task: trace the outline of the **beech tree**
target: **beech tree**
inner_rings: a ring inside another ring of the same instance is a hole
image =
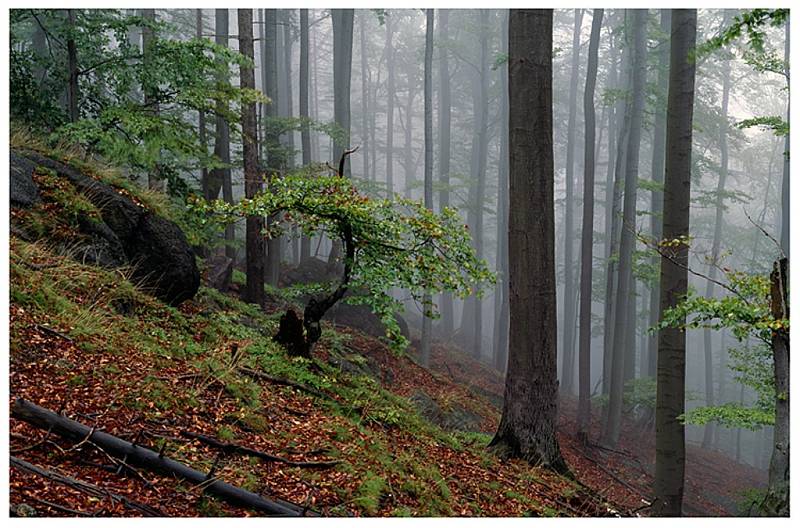
[[[660,277],[660,310],[662,314],[679,303],[687,293],[688,238],[689,232],[692,146],[692,122],[694,106],[695,62],[693,56],[696,38],[697,16],[696,10],[675,8],[672,12],[669,82],[667,111],[666,149],[662,240],[658,245],[663,249]],[[685,447],[684,426],[680,418],[685,409],[686,334],[683,329],[671,327],[659,329],[658,370],[656,404],[656,460],[652,512],[656,516],[680,516],[682,512],[685,464]]]
[[[426,26],[424,74],[424,206],[433,211],[433,125],[432,88],[434,9],[426,9]],[[420,356],[422,365],[428,366],[430,359],[431,335],[431,319],[428,313],[432,304],[432,295],[426,292],[422,301],[423,315]]]
[[[553,10],[525,10],[511,9],[509,17],[509,142],[510,165],[509,254],[510,309],[509,355],[501,422],[490,445],[508,455],[520,457],[533,464],[549,467],[562,472],[568,471],[556,438],[558,385],[556,362],[556,303],[554,219],[554,176],[552,110],[552,48]]]

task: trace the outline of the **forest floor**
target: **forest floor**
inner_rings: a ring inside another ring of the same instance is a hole
[[[574,401],[562,401],[559,435],[563,453],[577,478],[573,480],[517,460],[501,460],[486,448],[499,422],[503,388],[502,375],[442,342],[434,345],[431,370],[420,367],[409,354],[395,354],[381,341],[351,328],[326,324],[312,359],[292,358],[272,340],[281,314],[280,303],[263,310],[205,286],[177,309],[166,305],[136,288],[126,270],[109,270],[78,263],[52,240],[27,241],[10,236],[10,405],[20,398],[163,455],[223,481],[270,498],[300,505],[313,514],[341,516],[590,516],[645,515],[652,471],[652,437],[626,424],[621,444],[615,451],[578,445],[574,439]],[[12,416],[10,424],[10,455],[40,468],[98,486],[102,492],[90,494],[85,486],[71,487],[12,465],[10,472],[10,503],[17,513],[25,511],[45,516],[139,516],[122,498],[142,504],[160,516],[248,516],[258,514],[203,493],[203,487],[130,465],[99,449],[89,438],[75,444]],[[717,454],[689,448],[685,512],[695,515],[733,515],[741,491],[764,484],[764,474]],[[198,440],[198,434],[284,458],[273,462],[218,450]],[[32,220],[44,222],[65,204],[46,203],[33,212],[12,211],[12,215],[34,215]],[[329,461],[327,467],[298,467],[292,462]],[[43,232],[69,230],[66,220]]]

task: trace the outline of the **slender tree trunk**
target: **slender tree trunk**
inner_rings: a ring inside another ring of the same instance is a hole
[[[552,117],[552,10],[520,10],[512,9],[509,18],[510,196],[509,239],[510,306],[511,310],[508,372],[506,377],[502,417],[497,432],[490,445],[535,464],[549,467],[557,471],[568,472],[556,438],[557,399],[558,395],[556,342],[556,295],[555,272],[553,124]]]
[[[78,64],[77,48],[75,38],[76,26],[75,9],[67,9],[68,32],[67,41],[68,83],[67,89],[68,111],[69,118],[71,123],[77,122],[80,118],[79,105]]]
[[[731,66],[728,60],[723,59],[722,70],[722,88],[721,111],[719,127],[720,166],[715,199],[715,220],[711,256],[709,264],[708,274],[711,280],[707,280],[705,298],[713,298],[715,294],[715,285],[713,281],[717,278],[718,261],[720,252],[724,210],[725,206],[723,196],[726,185],[729,161],[727,137],[728,131],[728,110],[731,85]],[[705,404],[710,407],[715,405],[714,400],[713,371],[713,357],[711,341],[711,330],[706,327],[703,332],[705,380]],[[708,449],[712,445],[714,424],[710,422],[705,425],[701,447]],[[731,17],[731,10],[726,10],[721,29],[728,27]]]
[[[203,149],[204,156],[207,150],[207,140],[206,119],[205,110],[198,110],[198,129],[199,139]],[[204,162],[201,167],[201,186],[204,197],[209,194],[209,172]],[[196,27],[196,39],[203,39],[203,9],[195,9]]]
[[[671,241],[689,236],[692,141],[692,124],[694,100],[695,62],[692,58],[696,40],[697,10],[675,9],[672,13],[666,147],[663,228],[663,236]],[[685,427],[679,418],[685,411],[686,332],[680,328],[666,328],[659,331],[656,413],[656,458],[652,512],[654,516],[681,516],[684,485],[685,461]],[[677,305],[687,293],[688,245],[681,243],[666,249],[672,254],[662,257],[660,287],[660,313]]]
[[[451,147],[451,98],[448,43],[449,39],[449,10],[442,8],[439,12],[439,30],[441,43],[439,49],[439,109],[438,120],[439,142],[439,204],[440,212],[445,208],[450,206],[450,169]],[[446,292],[441,295],[441,334],[447,340],[452,336],[454,329],[454,314],[452,293]],[[387,59],[391,49],[387,44]],[[390,165],[387,161],[387,176]],[[387,132],[387,138],[391,138],[391,134]],[[389,155],[389,147],[387,147],[387,158]]]
[[[583,99],[585,131],[584,161],[583,205],[581,245],[580,297],[579,316],[579,378],[578,437],[583,444],[588,444],[589,423],[591,414],[590,400],[591,392],[590,382],[591,366],[591,327],[592,281],[594,213],[595,157],[595,108],[594,101],[598,62],[598,50],[604,9],[593,9],[592,26],[588,53],[586,81]]]
[[[302,163],[304,167],[310,166],[312,160],[310,127],[308,123],[309,115],[309,16],[308,9],[300,9],[300,59],[299,82],[299,117],[304,120],[301,130]],[[311,250],[311,238],[303,234],[301,238],[300,257],[301,262],[310,258]]]
[[[508,287],[508,213],[509,202],[508,149],[509,132],[508,71],[507,62],[500,67],[500,121],[501,125],[500,136],[500,151],[498,165],[497,243],[497,266],[498,284],[496,290],[494,332],[494,366],[500,372],[504,372],[506,368],[508,355],[508,324],[509,310]],[[508,51],[508,10],[504,10],[501,22],[501,40],[502,52],[507,55]]]
[[[144,26],[142,30],[142,50],[144,66],[146,70],[152,59],[152,46],[156,37],[153,28]],[[150,109],[157,116],[159,112],[159,105],[154,92],[157,87],[148,85],[143,87],[144,99],[145,106]],[[156,163],[156,168],[151,170],[148,174],[148,188],[154,190],[164,190],[164,184],[158,169],[158,163]],[[155,9],[142,9],[141,12],[143,18],[154,24],[156,20]]]
[[[573,344],[575,329],[573,322],[575,318],[574,289],[574,225],[574,168],[577,103],[577,90],[579,81],[580,43],[583,9],[575,9],[574,14],[574,21],[572,51],[572,62],[569,95],[569,108],[567,134],[565,182],[564,254],[564,295],[562,359],[562,371],[560,387],[563,394],[572,394],[575,371],[575,353]]]
[[[655,109],[653,145],[653,154],[651,168],[651,178],[658,186],[663,186],[664,176],[665,145],[666,129],[666,102],[668,86],[669,44],[671,25],[671,9],[660,9],[660,29],[664,37],[660,42],[660,49],[658,54],[657,89]],[[651,193],[651,231],[654,241],[661,241],[663,201],[663,192],[655,188]],[[655,379],[656,373],[658,342],[658,334],[654,332],[649,335],[648,342],[648,353],[647,376]],[[658,322],[660,297],[658,285],[651,285],[650,289],[649,306],[650,317],[649,322],[650,327],[656,326]],[[655,269],[659,271],[660,263],[660,258],[657,254],[653,256],[652,263]]]
[[[426,208],[433,210],[433,120],[432,97],[433,40],[434,22],[434,9],[426,9],[426,31],[424,69],[424,155],[425,159],[424,170],[424,200]],[[431,318],[426,315],[432,304],[431,294],[425,293],[423,303],[423,319],[421,341],[421,362],[423,366],[428,366],[430,361],[431,335]]]
[[[635,244],[636,198],[640,144],[644,105],[646,72],[646,30],[647,10],[633,10],[633,52],[631,72],[632,80],[632,99],[629,125],[630,129],[626,150],[624,199],[619,258],[617,289],[612,347],[613,348],[608,414],[603,440],[608,446],[615,446],[618,442],[621,426],[624,380],[624,362],[626,354],[627,325],[635,325],[635,318],[629,321],[629,305],[635,302],[635,296],[631,296],[632,270],[632,255]]]
[[[361,152],[363,163],[363,178],[366,180],[370,179],[371,174],[370,169],[369,116],[370,88],[368,81],[368,71],[366,25],[366,21],[367,17],[372,15],[368,12],[361,12],[359,16],[361,73],[361,90],[362,94],[361,109],[362,114],[361,118]]]
[[[386,18],[386,42],[385,46],[387,65],[387,119],[386,160],[386,177],[387,195],[391,200],[394,192],[393,169],[394,162],[393,157],[394,144],[393,140],[394,130],[395,81],[395,75],[394,58],[395,52],[392,40],[393,36],[393,16],[391,11]]]
[[[264,302],[264,241],[261,233],[264,227],[264,217],[254,215],[246,217],[246,276],[245,301],[263,306]],[[245,183],[245,198],[252,198],[263,189],[258,167],[258,147],[255,141],[256,135],[256,110],[255,103],[244,103],[242,107],[242,137]],[[239,52],[252,61],[254,56],[253,41],[253,9],[238,9]],[[255,79],[253,67],[240,65],[240,87],[255,90]]]
[[[785,137],[785,145],[782,184],[781,199],[781,222],[780,237],[781,249],[787,258],[790,254],[790,239],[789,235],[790,225],[789,189],[790,167],[789,159],[790,139],[788,131]],[[790,30],[790,19],[787,17],[785,25],[785,48],[784,52],[785,72],[788,87],[789,74]],[[789,98],[787,98],[787,107],[786,120],[788,125],[790,117],[790,108]]]

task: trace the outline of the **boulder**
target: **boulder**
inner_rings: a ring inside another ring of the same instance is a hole
[[[200,274],[195,261],[195,255],[188,243],[184,234],[175,223],[153,213],[112,186],[85,175],[76,168],[34,152],[11,152],[20,161],[15,165],[29,177],[36,166],[43,166],[66,178],[100,210],[102,223],[88,219],[79,222],[82,231],[90,236],[92,241],[81,249],[79,257],[96,264],[111,267],[130,264],[133,268],[133,278],[141,282],[144,288],[163,301],[176,305],[194,296],[200,284]]]
[[[469,432],[481,432],[481,427],[482,417],[479,415],[455,403],[451,404],[446,409],[439,405],[436,401],[423,391],[416,391],[409,399],[418,410],[422,416],[432,423],[446,430],[455,430]]]
[[[10,155],[10,199],[12,207],[27,208],[40,202],[41,200],[37,187],[32,177],[36,164],[11,150]]]

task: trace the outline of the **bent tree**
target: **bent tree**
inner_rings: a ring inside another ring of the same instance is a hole
[[[695,62],[693,58],[696,38],[697,16],[696,10],[675,9],[672,15],[672,32],[670,48],[670,68],[667,113],[666,151],[662,240],[658,243],[662,248],[660,283],[660,309],[662,313],[678,305],[687,293],[688,238],[689,234],[692,145],[692,124],[694,104]],[[680,516],[682,512],[685,464],[685,430],[680,417],[685,411],[686,334],[682,328],[660,328],[658,339],[656,412],[656,461],[652,513],[656,516]]]
[[[552,10],[512,10],[509,16],[509,151],[510,157],[509,258],[510,314],[509,354],[502,417],[496,434],[490,444],[504,455],[520,457],[531,463],[563,472],[568,471],[556,438],[556,424],[558,389],[556,366],[556,297],[555,274],[553,123],[552,108]]]
[[[191,203],[192,210],[203,221],[212,221],[224,225],[243,217],[262,217],[283,212],[287,223],[295,223],[307,235],[323,230],[342,245],[344,256],[341,278],[308,301],[301,317],[290,308],[283,316],[275,339],[285,345],[291,355],[309,356],[321,335],[320,319],[350,291],[345,303],[368,305],[385,325],[390,343],[395,349],[403,349],[407,343],[394,316],[403,305],[386,293],[394,289],[405,289],[419,302],[434,292],[449,291],[463,299],[476,289],[481,292],[494,278],[485,262],[477,259],[471,245],[470,235],[455,208],[445,208],[437,215],[420,202],[399,197],[379,199],[361,193],[345,174],[345,162],[352,149],[341,156],[337,175],[325,175],[327,168],[319,165],[306,167],[277,181],[269,188],[251,199],[244,199],[234,206],[222,201],[207,202],[196,196]],[[276,223],[269,236],[279,236]]]

